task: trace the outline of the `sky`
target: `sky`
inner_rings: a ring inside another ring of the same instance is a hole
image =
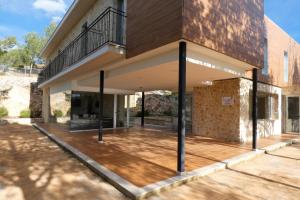
[[[21,44],[24,39],[24,35],[29,32],[33,32],[42,33],[46,26],[52,22],[52,21],[59,22],[73,1],[74,0],[0,0],[0,39],[5,37],[14,35]],[[296,40],[300,43],[300,0],[265,0],[265,14],[281,27]]]
[[[18,41],[21,43],[24,41],[24,35],[29,32],[34,32],[42,34],[45,28],[53,21],[59,23],[65,13],[71,4],[72,4],[73,0],[0,0],[0,39],[9,36],[16,36]]]
[[[300,44],[300,1],[298,0],[265,0],[265,14],[291,36]]]

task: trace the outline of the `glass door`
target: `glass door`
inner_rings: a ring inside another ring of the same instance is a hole
[[[298,133],[300,133],[300,114],[299,110],[300,112],[299,106],[300,108],[300,97],[298,96],[296,97],[287,97],[287,113],[286,130],[287,132]]]

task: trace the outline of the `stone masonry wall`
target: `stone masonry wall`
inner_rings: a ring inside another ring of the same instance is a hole
[[[252,110],[252,101],[251,97],[252,83],[250,80],[241,78],[242,79],[235,79],[219,81],[215,81],[211,86],[196,87],[193,91],[193,134],[210,137],[227,141],[232,141],[247,142],[252,140],[252,121],[251,116]],[[282,106],[281,89],[270,85],[259,83],[258,86],[258,93],[268,94],[273,97],[273,103],[272,103],[274,111],[271,117],[266,119],[258,119],[258,137],[267,137],[273,135],[280,135],[281,133]],[[224,97],[232,100],[224,104]]]
[[[246,142],[252,140],[252,124],[251,113],[252,113],[251,109],[252,99],[251,100],[252,81],[245,79],[240,79],[240,97],[241,95],[240,102],[240,138],[241,142]],[[281,118],[282,114],[281,109],[281,89],[267,84],[258,83],[258,93],[266,93],[277,97],[277,104],[276,102],[277,107],[278,117],[271,119],[258,119],[258,124],[257,129],[258,133],[258,137],[267,137],[273,135],[281,135]]]
[[[210,86],[196,87],[193,91],[193,134],[215,138],[227,141],[239,141],[239,129],[240,107],[239,79],[232,79],[230,80],[216,81]],[[232,99],[232,105],[223,105],[223,97]]]
[[[7,73],[0,76],[0,94],[3,91],[7,91],[5,96],[0,97],[0,107],[5,107],[8,111],[8,117],[19,117],[21,111],[26,109],[30,109],[32,117],[36,118],[41,117],[41,108],[42,102],[41,98],[42,96],[42,92],[39,88],[38,90],[36,82],[37,78],[35,75],[30,76],[26,76],[23,74],[7,72]]]

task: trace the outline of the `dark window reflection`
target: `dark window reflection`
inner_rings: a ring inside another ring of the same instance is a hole
[[[95,129],[99,129],[99,95],[98,93],[86,92],[72,92],[71,101],[71,130]],[[104,117],[105,119],[104,128],[112,128],[113,126],[113,101],[111,101],[111,96],[114,97],[111,95],[104,95],[105,106],[104,107]]]

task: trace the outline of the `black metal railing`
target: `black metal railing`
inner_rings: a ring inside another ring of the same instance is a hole
[[[41,83],[51,78],[61,72],[68,67],[72,65],[81,60],[90,54],[104,45],[108,43],[123,46],[125,46],[125,24],[126,16],[124,12],[111,7],[109,7],[88,26],[84,28],[84,29],[73,41],[68,44],[66,48],[59,53],[43,70],[39,75],[38,82]]]

